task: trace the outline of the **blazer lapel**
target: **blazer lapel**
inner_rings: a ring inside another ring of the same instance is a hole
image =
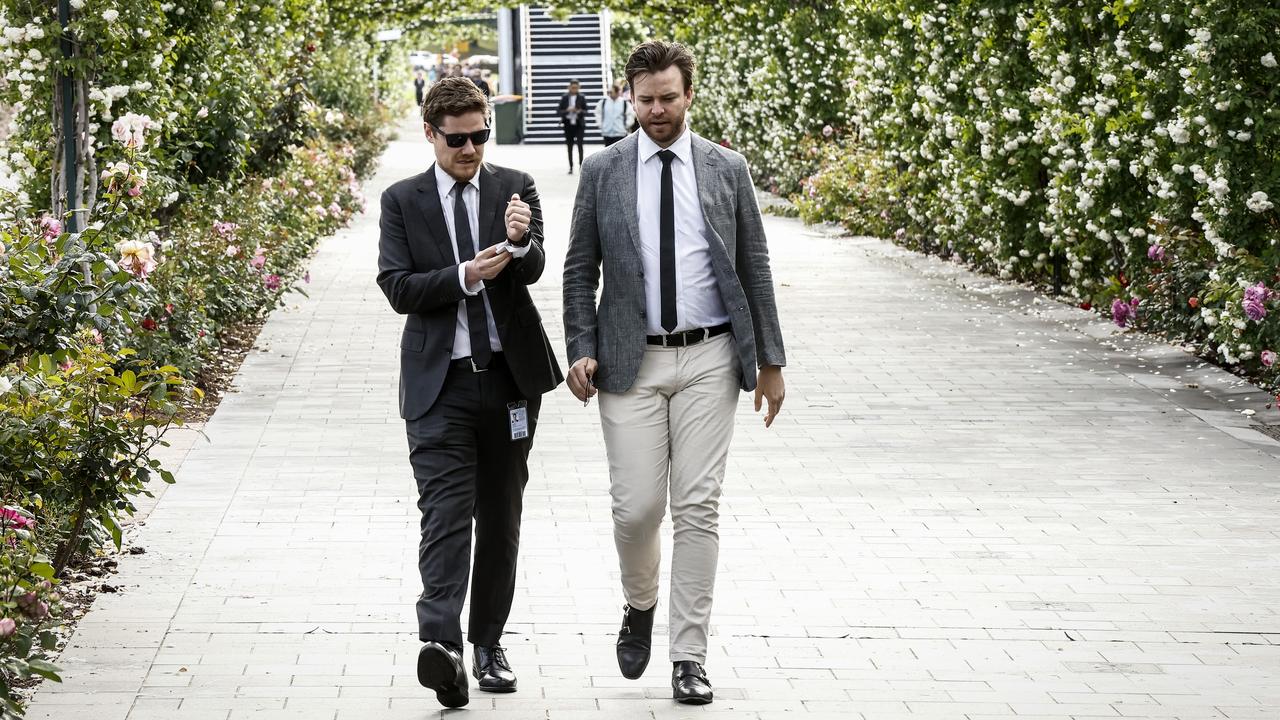
[[[495,238],[505,238],[505,232],[494,232],[493,227],[500,215],[499,208],[505,206],[506,198],[501,197],[501,187],[496,175],[486,163],[481,165],[480,174],[480,188],[477,226],[479,230],[478,247],[482,250],[498,243]]]
[[[439,196],[434,165],[423,174],[417,188],[418,207],[424,218],[432,240],[425,243],[436,256],[439,265],[454,265],[454,252],[449,245],[453,242],[448,230]],[[410,243],[415,240],[410,237]]]
[[[624,217],[631,240],[638,254],[642,254],[636,205],[638,194],[636,183],[638,156],[638,133],[633,133],[613,147],[618,147],[620,156],[615,165],[618,185],[618,197],[622,198]]]
[[[718,250],[728,255],[722,236],[715,228],[712,220],[714,216],[712,210],[715,195],[712,191],[712,183],[721,182],[718,173],[718,159],[706,141],[699,136],[693,134],[691,145],[693,151],[695,179],[697,185],[700,205],[702,209],[706,227],[716,242],[712,244],[712,250]]]

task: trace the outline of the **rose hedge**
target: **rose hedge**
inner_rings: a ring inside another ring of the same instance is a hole
[[[47,626],[56,619],[55,575],[77,555],[121,540],[119,521],[152,476],[172,480],[152,455],[184,402],[198,395],[197,383],[224,336],[266,315],[292,286],[306,287],[305,264],[316,243],[364,208],[359,179],[370,173],[389,136],[390,121],[405,113],[402,63],[391,48],[375,43],[367,29],[377,19],[337,17],[326,2],[275,0],[254,3],[73,0],[72,30],[82,50],[72,61],[60,58],[56,17],[47,3],[0,0],[0,101],[12,118],[0,146],[0,502],[17,519],[0,529],[12,541],[0,543],[0,718],[20,716],[21,704],[10,683],[33,674],[56,676],[45,655],[51,644]],[[54,147],[50,113],[56,72],[69,68],[87,84],[92,213],[83,232],[67,232],[67,219],[48,213]]]
[[[939,252],[998,276],[1060,289],[1083,307],[1096,307],[1117,321],[1181,341],[1274,389],[1280,389],[1280,213],[1280,72],[1275,28],[1280,27],[1280,6],[1261,0],[1145,0],[921,2],[917,0],[844,0],[833,3],[708,3],[680,16],[677,36],[693,45],[701,61],[694,120],[699,131],[745,152],[761,184],[794,195],[805,219],[842,222],[853,231],[881,235],[922,250]],[[674,9],[650,2],[657,16]]]

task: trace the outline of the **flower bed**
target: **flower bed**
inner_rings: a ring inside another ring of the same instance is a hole
[[[1198,352],[1280,391],[1280,213],[1280,46],[1275,45],[1280,7],[1266,2],[1127,0],[1077,3],[923,2],[916,0],[844,1],[817,8],[807,3],[756,2],[751,9],[690,12],[681,29],[702,58],[695,122],[699,131],[745,152],[761,184],[793,194],[806,220],[842,222],[850,229],[945,255],[997,276],[1059,289],[1069,300],[1110,315],[1116,322],[1194,345]]]

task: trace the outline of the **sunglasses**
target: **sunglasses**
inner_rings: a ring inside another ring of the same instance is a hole
[[[468,133],[446,133],[437,126],[431,125],[435,132],[443,137],[448,148],[460,148],[464,146],[468,139],[476,146],[485,144],[488,140],[492,130],[489,128]]]

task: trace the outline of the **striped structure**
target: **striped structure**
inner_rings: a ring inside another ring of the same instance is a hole
[[[521,6],[521,54],[523,73],[522,81],[524,100],[524,141],[528,143],[563,142],[563,133],[557,109],[561,95],[566,91],[570,79],[578,79],[590,111],[605,94],[605,89],[611,81],[610,24],[609,12],[570,15],[563,23],[550,15],[545,7]],[[593,112],[588,112],[586,140],[591,142],[600,140],[600,132],[594,120]]]

